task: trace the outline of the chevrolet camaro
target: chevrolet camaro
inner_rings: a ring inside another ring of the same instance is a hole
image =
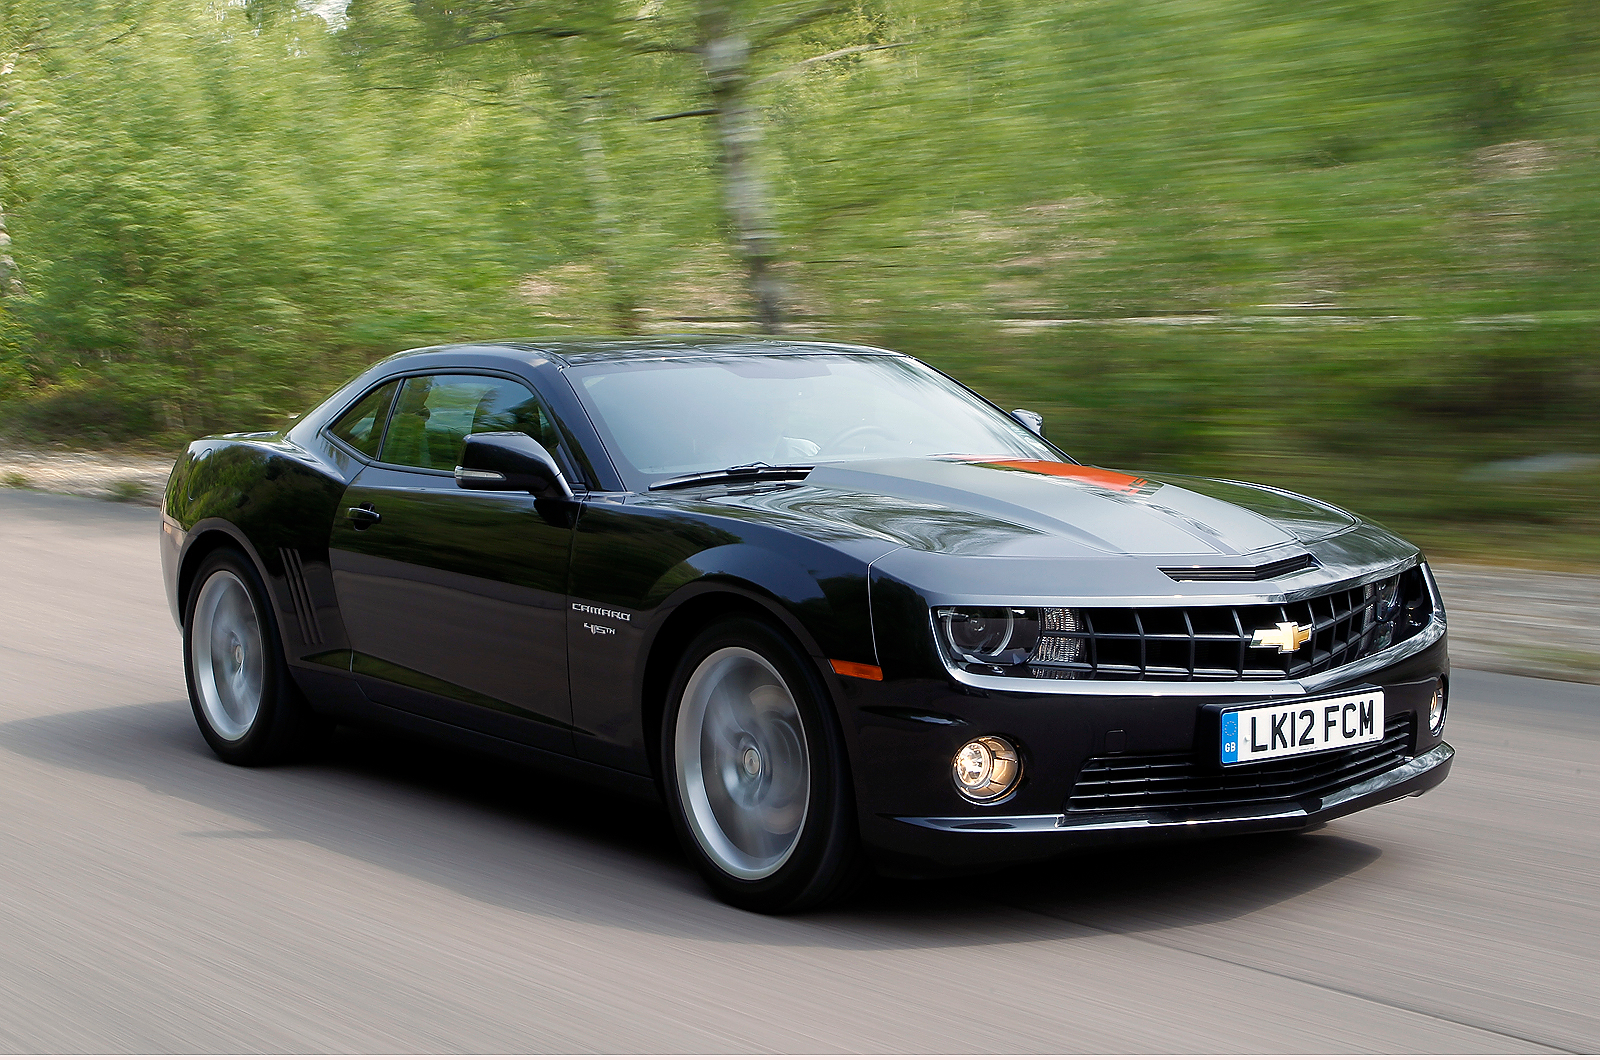
[[[523,762],[550,798],[578,798],[595,783],[663,801],[687,855],[722,899],[759,911],[793,911],[833,899],[865,871],[910,877],[995,868],[1116,841],[1303,829],[1438,785],[1455,753],[1442,739],[1449,686],[1444,607],[1417,547],[1345,510],[1279,489],[1233,481],[1124,472],[1081,464],[1046,438],[1036,413],[1003,410],[909,355],[852,345],[736,337],[489,342],[412,350],[374,364],[284,431],[211,436],[188,445],[164,494],[160,553],[196,721],[216,755],[245,766],[300,754],[337,721],[386,724]]]

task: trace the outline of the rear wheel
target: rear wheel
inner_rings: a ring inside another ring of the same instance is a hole
[[[221,759],[236,765],[256,765],[279,761],[302,751],[326,726],[310,710],[287,670],[275,622],[260,578],[247,557],[233,549],[220,549],[205,557],[194,579],[185,610],[184,637],[185,671],[192,708],[204,738]]]
[[[684,653],[670,687],[662,734],[665,794],[683,847],[719,896],[733,904],[760,912],[790,912],[818,905],[839,895],[857,877],[859,861],[848,769],[838,727],[813,666],[780,631],[763,622],[743,617],[721,621],[698,636]]]

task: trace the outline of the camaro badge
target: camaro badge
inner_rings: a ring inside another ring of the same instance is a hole
[[[1312,627],[1299,625],[1293,622],[1279,622],[1275,628],[1254,630],[1251,647],[1256,648],[1276,647],[1280,653],[1291,653],[1303,645],[1312,636]]]

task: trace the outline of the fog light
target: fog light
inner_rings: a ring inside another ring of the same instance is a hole
[[[1004,739],[996,736],[984,736],[965,744],[956,754],[952,763],[952,775],[957,790],[968,800],[979,803],[989,803],[999,800],[1012,792],[1020,779],[1021,769],[1019,758],[1013,745]]]
[[[1446,709],[1446,687],[1443,677],[1437,681],[1430,700],[1428,718],[1430,732],[1437,736],[1441,733]]]

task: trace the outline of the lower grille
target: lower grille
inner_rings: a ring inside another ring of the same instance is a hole
[[[1093,758],[1084,764],[1067,804],[1068,813],[1197,809],[1321,797],[1399,766],[1412,757],[1414,716],[1405,714],[1389,718],[1382,742],[1269,762],[1231,767],[1224,771],[1198,764],[1192,754],[1137,756],[1116,755]]]

